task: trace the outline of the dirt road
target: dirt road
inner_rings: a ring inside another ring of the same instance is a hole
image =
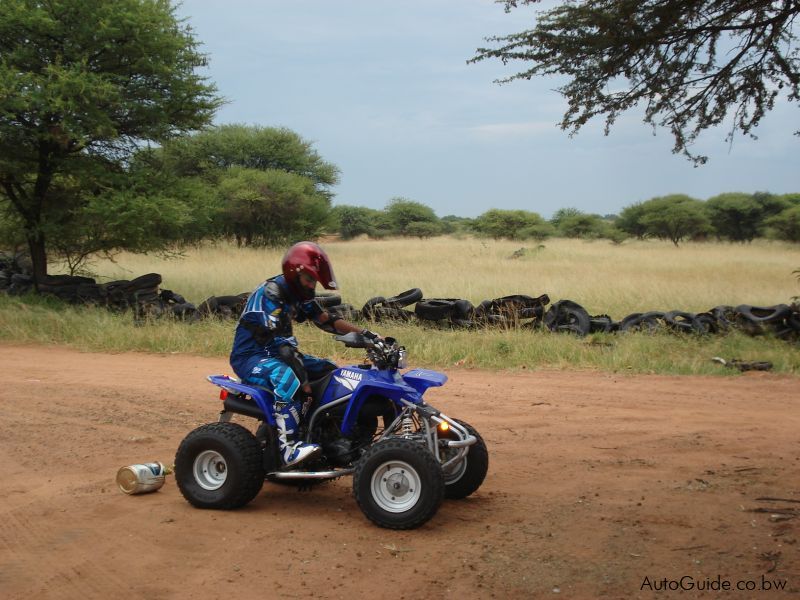
[[[800,379],[759,373],[725,378],[608,375],[582,372],[529,372],[505,374],[453,369],[446,387],[430,391],[430,402],[447,413],[470,422],[483,434],[490,451],[490,472],[482,488],[467,501],[446,501],[434,519],[419,530],[398,533],[375,527],[359,512],[347,478],[304,492],[268,483],[252,504],[233,513],[191,509],[170,479],[158,493],[127,497],[114,486],[115,471],[123,465],[157,460],[171,463],[180,440],[195,426],[216,419],[219,402],[206,374],[229,371],[225,361],[177,355],[89,354],[62,348],[0,345],[0,458],[3,464],[0,491],[0,598],[160,599],[251,598],[649,598],[661,587],[694,586],[684,597],[778,598],[800,591]],[[724,587],[727,582],[734,590],[697,592],[702,587]]]

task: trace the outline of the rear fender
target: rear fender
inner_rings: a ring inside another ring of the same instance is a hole
[[[243,393],[249,395],[258,406],[264,414],[264,418],[270,425],[275,426],[275,421],[270,407],[272,403],[271,394],[265,389],[242,383],[225,375],[212,375],[207,377],[208,381],[215,385],[232,393]]]

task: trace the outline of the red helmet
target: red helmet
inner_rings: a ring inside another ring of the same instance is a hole
[[[325,289],[334,290],[338,288],[330,261],[327,255],[320,246],[312,242],[304,241],[296,244],[288,249],[282,260],[282,272],[291,290],[301,298],[313,297],[313,290],[309,290],[300,284],[299,279],[300,273],[305,273],[322,285]]]

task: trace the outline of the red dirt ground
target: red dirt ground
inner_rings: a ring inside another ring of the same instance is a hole
[[[161,598],[258,598],[651,598],[659,586],[696,585],[683,597],[777,598],[800,592],[800,410],[800,378],[754,373],[736,377],[627,376],[586,372],[542,372],[500,373],[453,369],[445,387],[429,391],[429,401],[448,414],[468,421],[482,433],[490,451],[490,470],[482,489],[464,501],[445,501],[437,515],[420,530],[397,532],[376,528],[361,513],[351,495],[351,480],[346,478],[303,492],[269,483],[249,506],[234,512],[202,511],[188,506],[170,478],[159,492],[134,496],[123,495],[113,482],[119,466],[156,460],[171,463],[180,440],[198,424],[216,420],[219,402],[206,374],[230,371],[223,359],[137,354],[89,354],[63,348],[0,344],[0,457],[4,466],[0,494],[0,598]],[[725,585],[758,586],[752,591],[698,591],[698,586]]]

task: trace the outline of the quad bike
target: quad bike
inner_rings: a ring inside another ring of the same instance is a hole
[[[381,527],[406,530],[420,526],[434,516],[444,498],[463,499],[478,490],[488,470],[488,448],[474,427],[440,412],[422,400],[426,389],[446,383],[447,375],[420,368],[401,373],[406,361],[406,350],[391,338],[371,340],[357,332],[335,337],[347,347],[365,349],[369,363],[335,369],[311,383],[312,395],[304,407],[299,434],[304,441],[321,445],[322,452],[298,465],[283,467],[279,454],[270,391],[224,375],[208,376],[209,381],[221,388],[220,397],[223,403],[219,421],[198,427],[184,438],[175,457],[176,484],[187,501],[197,508],[234,509],[249,503],[261,490],[264,480],[307,485],[352,474],[354,497],[366,517]],[[259,420],[256,433],[230,420],[234,413]]]

